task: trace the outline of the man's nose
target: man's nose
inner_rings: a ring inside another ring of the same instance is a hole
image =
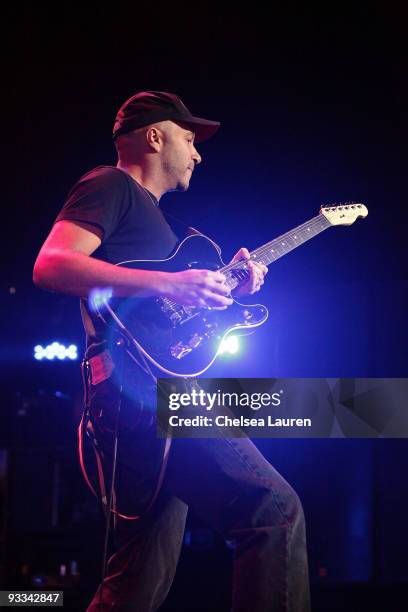
[[[197,165],[202,162],[202,158],[198,152],[197,149],[194,148],[193,156],[192,156],[196,166]]]

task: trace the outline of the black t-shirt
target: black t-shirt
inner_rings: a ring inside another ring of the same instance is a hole
[[[85,174],[72,188],[56,221],[65,220],[76,221],[89,225],[89,229],[98,228],[103,231],[102,244],[91,256],[113,264],[130,260],[145,259],[162,259],[168,257],[178,243],[178,238],[164,217],[155,196],[143,188],[127,173],[115,167],[107,166],[100,166]],[[89,309],[86,299],[81,299],[81,313],[87,337],[88,356],[92,356],[103,347],[106,331],[95,316]]]

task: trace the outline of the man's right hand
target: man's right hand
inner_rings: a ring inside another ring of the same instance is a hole
[[[200,269],[193,269],[180,272],[167,274],[168,287],[166,291],[167,297],[182,305],[195,307],[225,309],[234,302],[230,296],[230,290],[225,283],[226,277],[218,271],[212,271]]]

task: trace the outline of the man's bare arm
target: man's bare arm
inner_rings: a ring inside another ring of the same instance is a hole
[[[137,296],[141,297],[168,296],[185,305],[204,306],[228,306],[232,301],[228,296],[228,289],[224,283],[225,278],[221,273],[204,270],[188,270],[183,272],[169,273],[158,271],[148,271],[116,266],[89,256],[101,245],[102,232],[93,227],[91,232],[84,224],[68,221],[60,221],[55,224],[40,251],[34,266],[33,280],[36,285],[45,289],[80,296],[87,296],[94,287],[110,287],[116,296]]]
[[[87,296],[94,287],[111,287],[117,296],[135,295],[144,296],[158,295],[161,290],[165,289],[161,272],[153,272],[120,267],[89,257],[100,246],[102,235],[97,228],[90,230],[86,229],[84,225],[68,221],[60,221],[55,224],[40,251],[34,267],[33,278],[35,284],[45,289],[80,296]]]

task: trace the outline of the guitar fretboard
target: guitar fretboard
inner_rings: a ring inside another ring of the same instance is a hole
[[[259,262],[267,266],[281,257],[304,243],[331,226],[331,224],[324,215],[320,214],[307,222],[291,230],[275,239],[256,249],[250,253],[251,260]],[[243,260],[231,263],[218,270],[226,275],[226,285],[232,290],[248,277],[248,272],[247,263]]]

